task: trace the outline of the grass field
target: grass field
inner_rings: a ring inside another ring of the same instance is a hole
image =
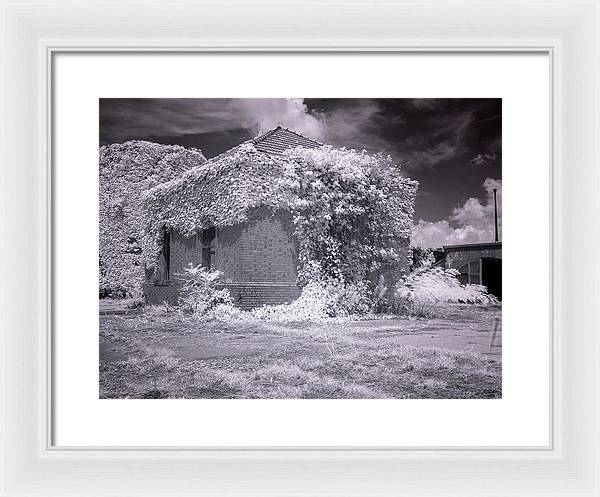
[[[279,324],[255,322],[201,323],[181,319],[154,309],[128,315],[100,316],[100,398],[497,398],[501,396],[501,358],[499,346],[490,342],[491,328],[499,321],[500,309],[484,309],[471,306],[455,306],[442,312],[442,317],[418,320],[402,319],[323,324]]]

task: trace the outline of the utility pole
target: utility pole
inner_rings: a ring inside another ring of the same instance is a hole
[[[495,231],[495,242],[498,242],[498,230],[497,209],[497,188],[493,188],[494,200],[494,211]]]

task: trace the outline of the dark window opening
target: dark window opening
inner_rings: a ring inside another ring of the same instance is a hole
[[[473,284],[484,285],[491,294],[495,295],[498,299],[502,300],[502,282],[501,278],[502,270],[502,260],[495,258],[481,258],[469,262],[459,268],[460,275],[458,280],[463,284]]]
[[[202,266],[210,270],[212,262],[212,255],[215,255],[214,249],[214,245],[213,243],[216,236],[216,231],[215,227],[211,227],[202,231],[201,239],[202,243]]]
[[[216,231],[215,227],[211,227],[202,231],[202,242],[203,246],[210,246],[213,241],[216,235]]]
[[[482,258],[482,284],[486,286],[489,292],[496,296],[498,299],[502,300],[502,260],[497,258]]]
[[[162,280],[169,280],[170,276],[170,232],[166,229],[163,234],[162,255],[163,262],[162,266]]]

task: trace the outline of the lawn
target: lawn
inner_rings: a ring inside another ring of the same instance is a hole
[[[283,324],[258,322],[200,323],[185,319],[163,309],[151,308],[129,314],[100,316],[100,398],[501,398],[501,311],[498,307],[466,306],[447,306],[437,310],[436,317],[420,319],[401,318],[382,320],[318,324],[314,323]]]

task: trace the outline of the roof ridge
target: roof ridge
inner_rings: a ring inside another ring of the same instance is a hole
[[[240,143],[228,149],[213,157],[209,158],[205,156],[206,161],[202,164],[195,167],[199,167],[211,164],[235,152],[243,145],[247,143],[251,143],[254,145],[263,141],[279,130],[284,130],[318,145],[323,147],[323,144],[315,140],[305,136],[295,131],[277,124],[275,128],[267,131],[254,138],[251,138]],[[263,151],[262,153],[269,153]],[[143,141],[142,139],[137,141]],[[202,153],[201,149],[198,149]]]
[[[279,130],[284,130],[295,135],[314,143],[320,146],[323,146],[323,143],[306,136],[298,132],[287,127],[283,127],[282,125],[278,124],[275,128],[267,131],[263,133],[251,140],[253,144],[259,143],[272,135]]]
[[[278,128],[280,128],[284,129],[289,132],[308,140],[313,142],[319,145],[319,146],[323,146],[323,143],[308,137],[298,132],[285,127],[278,126]]]
[[[251,140],[253,144],[260,143],[258,142],[262,141],[270,136],[274,133],[279,129],[283,129],[281,125],[277,125],[277,127],[273,129],[267,131],[263,133]]]

